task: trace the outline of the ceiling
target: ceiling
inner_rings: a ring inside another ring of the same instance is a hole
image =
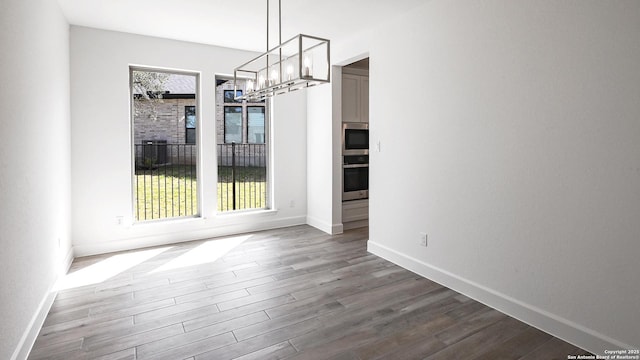
[[[222,0],[58,0],[63,12],[70,24],[130,33],[264,52],[266,48],[266,0],[246,0],[238,2]],[[300,33],[327,38],[331,40],[347,36],[424,3],[427,0],[283,0],[282,5],[282,41],[286,40]],[[271,48],[277,44],[277,1],[271,0],[270,19],[271,25],[270,40]]]

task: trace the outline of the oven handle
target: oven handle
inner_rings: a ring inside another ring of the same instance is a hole
[[[343,164],[343,168],[362,168],[367,167],[370,165],[368,164]]]

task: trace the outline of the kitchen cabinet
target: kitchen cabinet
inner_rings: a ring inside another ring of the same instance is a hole
[[[368,226],[369,203],[368,199],[363,199],[361,200],[355,200],[343,202],[342,207],[342,219],[344,230],[346,230],[361,227]]]
[[[352,122],[369,123],[369,77],[365,75],[359,75],[347,73],[343,73],[342,80],[342,122]]]

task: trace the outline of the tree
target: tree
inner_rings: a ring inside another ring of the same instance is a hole
[[[158,118],[158,112],[156,104],[163,102],[162,97],[166,92],[165,85],[170,75],[168,73],[144,71],[133,71],[133,86],[134,98],[141,102],[134,104],[134,116],[139,116],[146,115],[155,122]]]

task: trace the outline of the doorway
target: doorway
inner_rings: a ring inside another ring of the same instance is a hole
[[[342,221],[344,230],[368,227],[369,221],[369,91],[369,59],[368,57],[342,67],[342,90],[341,94],[342,100],[342,144],[341,148],[342,170]]]

